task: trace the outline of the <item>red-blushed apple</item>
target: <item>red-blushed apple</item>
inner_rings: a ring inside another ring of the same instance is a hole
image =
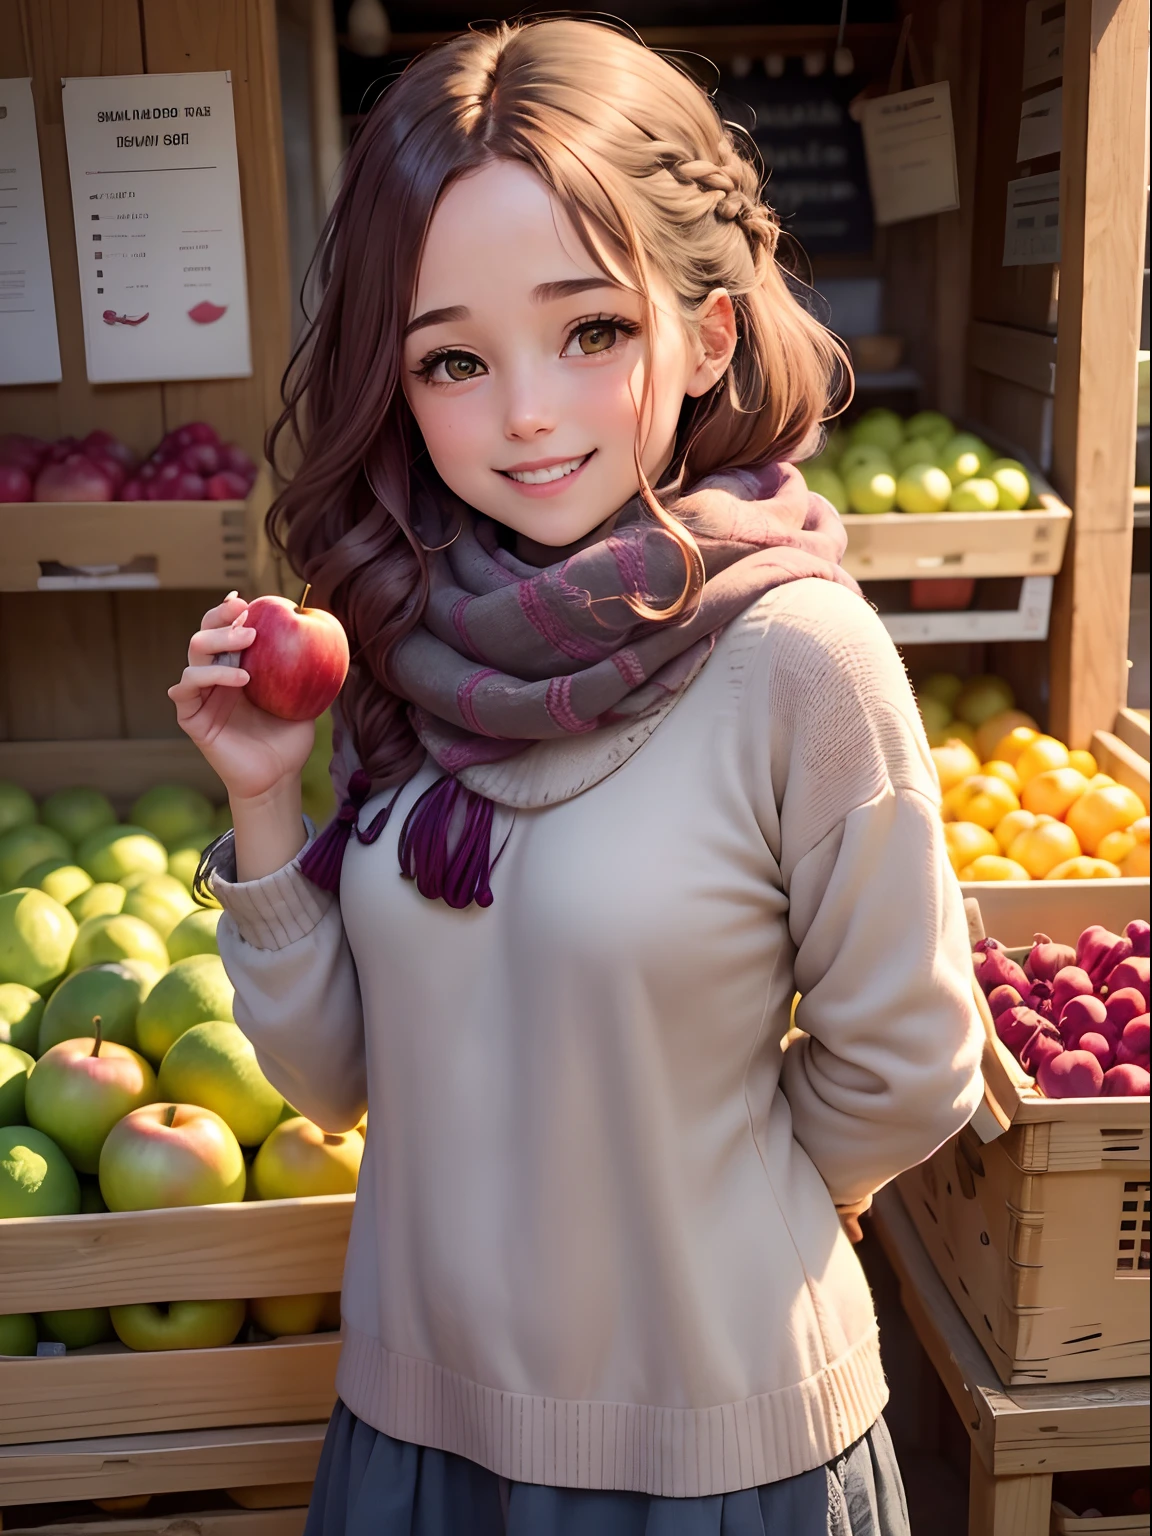
[[[141,1351],[218,1348],[232,1344],[244,1323],[246,1311],[243,1300],[189,1300],[166,1303],[143,1303],[117,1306],[110,1308],[112,1324],[118,1337],[128,1348]]]
[[[252,601],[244,624],[257,632],[253,643],[238,655],[238,662],[250,675],[245,691],[249,701],[259,708],[282,719],[297,721],[317,719],[335,700],[349,668],[348,642],[339,620],[326,610],[308,608],[279,596],[263,596]]]
[[[226,1123],[211,1110],[189,1105],[158,1102],[129,1112],[109,1133],[100,1156],[100,1187],[110,1212],[168,1207],[242,1202],[246,1184],[246,1170],[240,1146]]]
[[[250,1317],[261,1330],[273,1337],[311,1334],[327,1328],[338,1327],[340,1322],[339,1312],[340,1292],[252,1298],[248,1303]]]
[[[276,1199],[353,1193],[356,1189],[360,1164],[364,1153],[364,1138],[355,1130],[338,1133],[327,1133],[314,1123],[300,1116],[282,1122],[274,1129],[258,1151],[252,1167],[252,1176],[258,1199]]]
[[[67,1039],[53,1046],[40,1057],[29,1075],[25,1095],[25,1111],[29,1123],[56,1141],[76,1170],[90,1175],[98,1172],[102,1146],[114,1126],[128,1113],[152,1102],[156,1096],[156,1077],[150,1065],[134,1051],[124,1045],[102,1040],[100,1016],[94,1017],[94,1037]]]

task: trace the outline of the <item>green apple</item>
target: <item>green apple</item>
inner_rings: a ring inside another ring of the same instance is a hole
[[[80,1189],[77,1176],[61,1149],[47,1136],[30,1126],[0,1127],[0,1218],[77,1214],[80,1208]]]
[[[5,891],[26,883],[24,879],[26,873],[49,859],[58,859],[63,863],[72,861],[72,846],[54,829],[38,824],[29,824],[13,828],[0,836],[0,889]]]
[[[102,1039],[98,1018],[94,1036],[67,1040],[53,1046],[40,1057],[28,1079],[24,1109],[29,1123],[55,1141],[78,1172],[95,1175],[100,1168],[100,1151],[109,1132],[127,1113],[155,1100],[157,1084],[151,1066],[134,1050]]]
[[[100,1159],[100,1189],[111,1211],[242,1202],[248,1177],[242,1152],[231,1130],[219,1116],[204,1107],[170,1103],[154,1103],[129,1112],[112,1128],[104,1143]]]
[[[195,1025],[212,1020],[233,1021],[233,990],[218,954],[199,954],[173,964],[142,1003],[137,1016],[137,1033],[140,1049],[155,1065],[159,1065],[170,1048],[180,1036]]]
[[[1015,696],[1011,687],[1004,679],[994,675],[976,675],[967,680],[956,700],[955,711],[957,718],[976,729],[997,714],[1012,709],[1015,703]]]
[[[158,1098],[203,1106],[216,1112],[229,1126],[242,1146],[256,1146],[263,1142],[278,1123],[285,1100],[268,1081],[259,1067],[253,1046],[235,1023],[216,1020],[195,1025],[181,1035],[164,1056],[158,1078]]]
[[[93,883],[68,903],[68,908],[78,923],[83,923],[92,917],[117,915],[122,911],[127,895],[125,888],[120,883],[108,882]]]
[[[45,1007],[45,1000],[36,990],[18,983],[8,982],[0,984],[0,1041],[36,1056],[39,1026]]]
[[[997,486],[999,495],[998,510],[1018,510],[1028,506],[1032,497],[1032,487],[1028,472],[1019,461],[1002,458],[993,461],[988,470],[988,476]]]
[[[166,943],[170,958],[173,963],[198,954],[218,954],[217,927],[222,914],[219,908],[212,909],[198,908],[181,920],[168,936]]]
[[[871,444],[852,444],[844,452],[837,467],[837,473],[844,483],[854,471],[867,467],[892,472],[894,467],[891,458],[881,449]]]
[[[43,994],[49,992],[68,967],[69,958],[78,932],[77,924],[68,910],[43,892],[19,889],[0,895],[0,982],[18,982]]]
[[[92,834],[115,823],[117,819],[113,805],[101,791],[90,787],[77,787],[54,792],[43,801],[40,808],[40,820],[54,829],[75,846]]]
[[[932,409],[914,413],[904,424],[908,439],[923,438],[932,441],[937,451],[956,434],[952,421],[941,413]]]
[[[8,1314],[0,1316],[0,1356],[35,1356],[37,1347],[38,1339],[36,1322],[32,1314]]]
[[[992,479],[980,477],[974,477],[962,481],[953,488],[948,503],[948,508],[952,511],[971,511],[986,512],[996,510],[999,502],[999,488]]]
[[[31,795],[23,788],[9,781],[0,781],[0,835],[18,827],[35,823],[37,819],[37,807]]]
[[[186,846],[169,854],[169,873],[180,881],[192,893],[196,873],[201,859],[201,851]]]
[[[140,1005],[159,979],[161,971],[143,961],[128,960],[93,965],[72,973],[54,991],[45,1008],[39,1025],[37,1053],[42,1054],[63,1041],[92,1035],[92,1019],[100,1015],[104,1040],[137,1049],[136,1018]]]
[[[890,512],[895,504],[896,481],[889,472],[871,466],[853,470],[847,477],[846,484],[849,506],[852,511],[863,514],[881,514]]]
[[[199,791],[184,785],[161,785],[148,790],[136,800],[130,811],[131,820],[168,846],[191,834],[211,830],[214,809],[210,801]]]
[[[926,733],[942,730],[949,725],[953,717],[952,708],[941,701],[929,696],[918,696],[917,700]]]
[[[893,466],[897,476],[913,466],[925,465],[934,466],[939,446],[925,437],[909,438],[900,446],[892,457]]]
[[[883,408],[875,408],[864,413],[849,430],[850,443],[854,445],[862,444],[875,445],[889,455],[893,454],[905,438],[904,424],[896,412]]]
[[[837,473],[829,467],[820,467],[807,462],[800,467],[806,484],[810,492],[821,496],[831,504],[839,514],[843,515],[848,509],[847,493],[843,482]]]
[[[112,1324],[118,1337],[129,1349],[147,1351],[225,1347],[234,1341],[245,1321],[246,1308],[243,1300],[194,1300],[165,1303],[141,1303],[112,1307],[110,1311]]]
[[[131,872],[164,873],[167,868],[167,854],[162,843],[143,828],[131,825],[113,825],[94,832],[81,843],[77,851],[77,862],[98,882],[115,882]]]
[[[169,874],[151,876],[139,882],[128,892],[124,907],[125,914],[135,916],[149,923],[165,940],[180,920],[198,909],[188,890],[180,881]]]
[[[948,476],[943,470],[928,463],[917,463],[907,468],[897,481],[895,497],[897,508],[906,513],[937,513],[947,506],[953,489]]]
[[[23,872],[20,882],[21,886],[40,889],[44,889],[43,880],[59,869],[69,867],[67,860],[58,856],[54,856],[45,859]],[[54,899],[61,899],[54,895]]]
[[[339,1311],[340,1293],[313,1293],[298,1295],[260,1297],[251,1299],[248,1304],[249,1315],[256,1326],[271,1337],[298,1336],[312,1334],[333,1326],[339,1327]],[[335,1325],[330,1321],[335,1311]]]
[[[28,1075],[35,1064],[35,1058],[29,1053],[9,1044],[0,1042],[0,1127],[26,1123],[25,1108],[25,1092]]]
[[[982,473],[985,465],[991,461],[993,456],[982,440],[970,433],[959,433],[952,437],[941,449],[939,462],[955,486]]]
[[[35,880],[31,879],[32,871],[26,883],[33,884],[57,901],[66,906],[94,885],[91,877],[77,865],[52,861],[52,868],[48,870],[44,864],[36,868],[44,872]]]
[[[163,971],[168,967],[169,959],[163,940],[152,926],[141,919],[121,913],[90,917],[80,925],[73,949],[69,968],[73,971],[95,964],[133,959],[145,961]]]
[[[273,1130],[259,1149],[252,1167],[253,1182],[259,1199],[274,1199],[351,1193],[355,1191],[365,1143],[357,1131],[327,1133],[312,1122],[298,1116],[284,1121]]]
[[[918,684],[916,690],[918,700],[923,701],[926,697],[938,700],[949,708],[949,721],[956,701],[964,686],[963,679],[955,674],[938,672],[929,675]]]
[[[103,1306],[42,1312],[39,1317],[40,1327],[46,1339],[63,1343],[68,1350],[80,1349],[105,1342],[114,1336],[109,1310]]]

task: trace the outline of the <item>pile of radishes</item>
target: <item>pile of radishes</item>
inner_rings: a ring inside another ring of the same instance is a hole
[[[976,973],[994,1019],[997,1035],[1049,1099],[1149,1095],[1149,922],[1131,921],[1122,936],[1094,924],[1083,931],[1074,950],[1038,933],[1022,966],[994,938],[976,944],[974,955]]]
[[[192,422],[168,432],[150,456],[142,462],[133,450],[110,433],[98,430],[81,439],[66,437],[50,442],[18,433],[0,437],[0,502],[64,502],[238,500],[245,499],[256,476],[256,464],[238,444],[222,442],[214,428],[204,422]]]

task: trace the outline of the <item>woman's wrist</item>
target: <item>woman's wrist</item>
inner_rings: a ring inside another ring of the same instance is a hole
[[[306,835],[302,814],[301,783],[298,775],[289,780],[282,781],[260,795],[249,797],[229,796],[235,834],[236,877],[241,882],[259,879],[282,868],[293,860],[305,845]]]

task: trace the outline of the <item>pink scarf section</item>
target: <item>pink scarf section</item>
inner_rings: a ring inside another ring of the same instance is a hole
[[[798,469],[783,463],[711,474],[669,505],[669,510],[695,537],[703,559],[705,582],[699,608],[687,619],[668,622],[640,618],[624,599],[630,593],[656,608],[672,603],[684,584],[684,561],[677,547],[637,498],[567,558],[543,568],[528,565],[498,546],[493,525],[459,504],[445,522],[442,548],[430,558],[430,596],[422,624],[393,654],[391,671],[396,692],[411,702],[414,726],[429,754],[446,773],[512,757],[537,741],[574,736],[648,713],[688,686],[723,627],[759,597],[784,582],[816,577],[860,590],[839,564],[847,542],[843,526],[831,504],[808,490]],[[421,529],[428,545],[440,543],[433,530]]]

